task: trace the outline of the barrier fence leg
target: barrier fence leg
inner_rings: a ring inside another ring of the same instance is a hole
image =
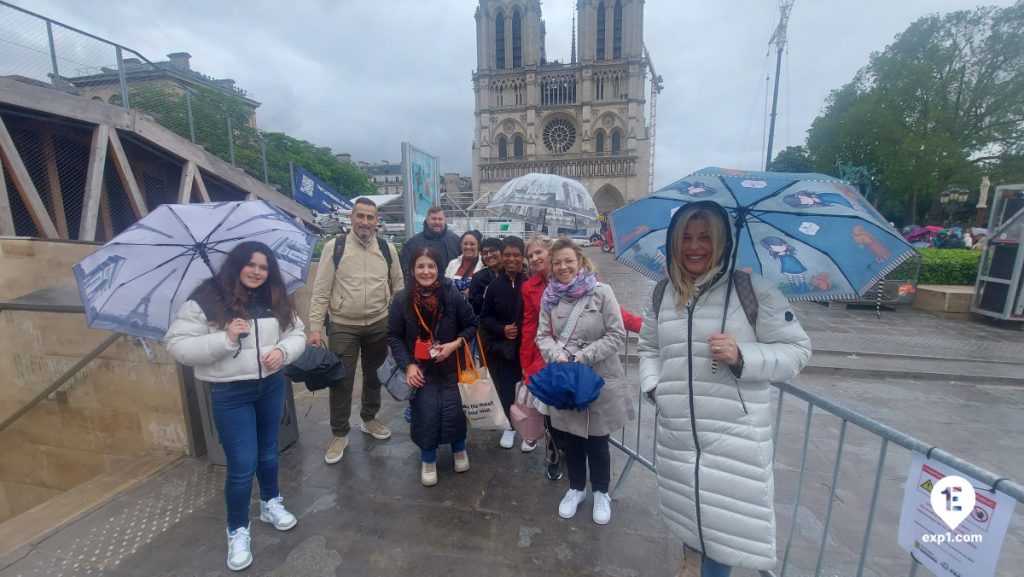
[[[814,575],[820,575],[830,522],[837,486],[844,443],[847,421],[844,419],[841,424],[835,466],[832,480],[824,526]]]
[[[858,566],[857,577],[863,577],[864,567],[869,546],[873,522],[877,504],[880,487],[889,440],[883,438],[877,468],[873,492],[861,554]]]
[[[804,475],[806,468],[807,455],[810,433],[810,428],[812,419],[814,404],[808,404],[805,424],[804,437],[801,460],[801,464],[796,493],[794,500],[790,529],[782,564],[781,577],[785,576],[798,517],[800,500]]]

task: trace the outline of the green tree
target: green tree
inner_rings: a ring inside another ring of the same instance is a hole
[[[775,172],[812,172],[814,169],[814,164],[809,155],[807,148],[803,146],[789,146],[779,152],[773,160],[769,163],[768,170]]]
[[[263,136],[267,144],[267,162],[270,182],[279,185],[284,194],[291,195],[291,184],[289,180],[289,161],[308,170],[333,188],[349,198],[354,198],[358,196],[376,194],[376,189],[368,175],[351,164],[338,160],[330,148],[317,146],[309,142],[295,138],[283,133],[265,132]]]
[[[869,62],[851,82],[830,94],[823,113],[812,123],[806,146],[817,170],[835,175],[837,163],[867,167],[882,192],[879,208],[886,216],[907,223],[941,219],[940,191],[956,186],[976,191],[982,173],[1000,174],[1020,180],[1024,143],[1024,0],[1005,8],[988,7],[925,17],[915,22],[882,52],[873,54]]]
[[[289,161],[310,171],[330,186],[350,198],[361,195],[376,194],[376,190],[369,177],[353,165],[338,160],[330,149],[277,132],[261,132],[250,126],[251,110],[241,99],[220,91],[201,87],[192,90],[191,103],[195,142],[226,162],[231,162],[233,143],[235,164],[260,181],[264,180],[262,146],[266,144],[267,182],[287,196],[291,196]],[[185,93],[154,84],[138,84],[129,88],[129,101],[132,108],[152,115],[156,121],[185,139],[192,139],[188,116],[188,97]],[[120,104],[120,95],[111,99],[111,104]],[[232,119],[229,142],[228,118]]]

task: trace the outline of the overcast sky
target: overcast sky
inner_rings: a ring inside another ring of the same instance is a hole
[[[472,72],[476,67],[474,0],[91,0],[11,0],[15,4],[136,50],[152,61],[165,60],[168,52],[189,51],[194,69],[216,77],[230,77],[260,103],[256,119],[261,129],[282,132],[352,155],[355,160],[400,162],[400,143],[406,140],[440,156],[441,170],[471,175],[473,126]],[[665,86],[658,99],[655,185],[661,186],[704,166],[762,169],[768,90],[765,77],[774,73],[774,51],[767,45],[778,18],[778,0],[647,0],[645,10],[645,41]],[[925,14],[972,8],[980,3],[968,0],[797,0],[791,15],[787,50],[784,59],[774,151],[802,143],[829,92],[848,82],[874,51],[881,50],[912,22]],[[573,0],[546,0],[541,3],[547,31],[547,59],[569,60]],[[987,2],[1005,7],[1011,0]]]

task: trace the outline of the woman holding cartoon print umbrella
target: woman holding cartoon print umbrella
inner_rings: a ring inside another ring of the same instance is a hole
[[[733,242],[727,212],[714,202],[696,202],[675,212],[668,227],[666,257],[667,281],[658,284],[662,291],[645,317],[639,343],[641,389],[657,402],[657,456],[662,517],[685,544],[681,577],[728,577],[733,566],[767,571],[775,567],[776,553],[773,490],[770,382],[792,379],[810,358],[810,342],[781,292],[761,277],[733,271],[731,260]],[[755,294],[758,310],[751,320],[739,293],[744,285]],[[743,275],[743,280],[734,282],[733,275]]]

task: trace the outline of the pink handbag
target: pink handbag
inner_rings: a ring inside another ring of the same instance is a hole
[[[535,442],[543,437],[546,429],[544,421],[544,417],[534,405],[532,395],[523,381],[516,383],[516,398],[510,409],[511,422],[514,429],[526,441]]]

